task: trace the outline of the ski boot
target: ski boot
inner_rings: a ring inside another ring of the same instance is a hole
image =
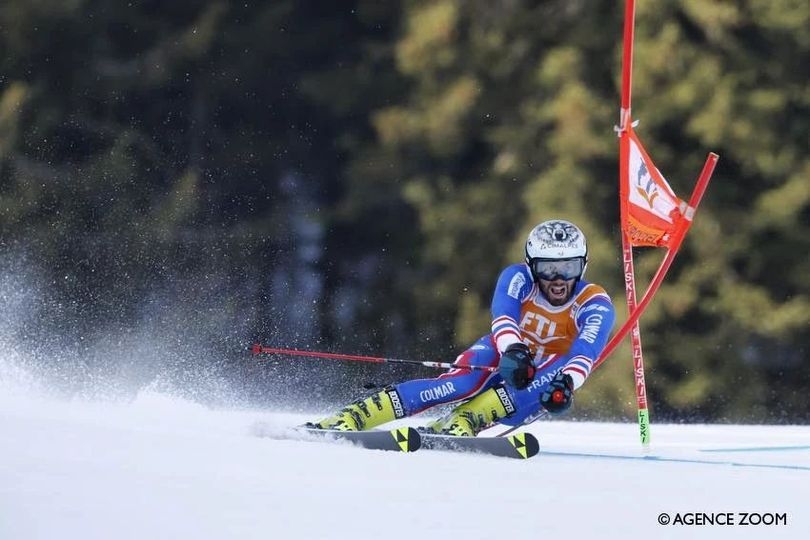
[[[443,434],[455,436],[476,436],[479,432],[495,423],[499,420],[511,416],[516,412],[516,408],[504,386],[500,385],[489,389],[453,409],[447,416],[429,426],[432,430]]]
[[[334,415],[315,423],[307,423],[307,427],[345,431],[360,431],[370,429],[380,425],[406,416],[399,394],[393,386],[388,386],[381,391],[364,399],[359,399],[340,410]]]

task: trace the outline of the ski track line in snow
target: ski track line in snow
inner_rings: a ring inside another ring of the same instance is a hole
[[[736,452],[770,452],[795,451],[810,450],[810,446],[769,446],[767,447],[750,447],[728,448],[706,449],[701,449],[700,452],[714,452],[718,453],[729,452],[731,453]]]
[[[755,468],[780,469],[810,471],[810,466],[786,464],[749,463],[741,462],[708,460],[654,456],[633,456],[609,454],[584,453],[551,451],[544,451],[541,449],[540,456],[556,457],[577,458],[605,459],[612,460],[628,460],[658,462],[678,463],[704,465],[717,465],[738,467]],[[734,451],[744,451],[735,449]]]

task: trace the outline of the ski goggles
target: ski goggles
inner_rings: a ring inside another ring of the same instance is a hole
[[[530,267],[535,277],[549,281],[559,278],[564,280],[579,279],[583,274],[585,265],[585,261],[584,257],[576,257],[567,259],[547,259],[535,258],[530,260]]]

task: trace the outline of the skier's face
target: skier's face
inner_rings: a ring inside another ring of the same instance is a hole
[[[569,299],[573,291],[576,280],[574,279],[564,280],[558,277],[553,280],[548,280],[540,279],[539,284],[541,291],[552,306],[559,306],[565,304]]]

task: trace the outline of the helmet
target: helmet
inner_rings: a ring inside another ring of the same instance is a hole
[[[579,280],[584,274],[587,264],[587,247],[584,233],[573,223],[562,220],[550,220],[539,224],[529,233],[525,249],[527,263],[535,280],[552,280],[556,277],[561,277],[566,280],[571,279]]]

